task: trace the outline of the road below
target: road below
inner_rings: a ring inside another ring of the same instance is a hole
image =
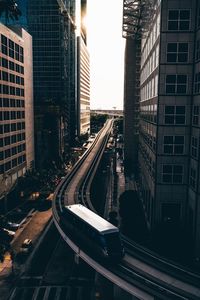
[[[52,225],[37,250],[27,270],[20,278],[17,282],[14,290],[9,299],[15,300],[19,299],[21,300],[32,299],[36,300],[43,299],[73,299],[86,300],[94,299],[95,288],[94,287],[94,271],[82,261],[77,264],[74,258],[74,254],[64,241],[60,237],[54,225]]]

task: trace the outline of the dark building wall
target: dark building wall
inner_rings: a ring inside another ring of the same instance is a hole
[[[38,1],[34,0],[29,2],[27,12],[28,28],[33,38],[33,48],[34,100],[36,115],[35,114],[36,124],[36,165],[41,168],[47,157],[40,155],[40,143],[37,135],[47,135],[43,140],[46,142],[45,148],[49,148],[54,152],[54,161],[59,161],[62,157],[63,153],[67,151],[69,145],[73,143],[75,137],[76,127],[75,119],[76,109],[76,91],[75,78],[76,74],[75,69],[75,37],[74,28],[69,19],[63,13],[56,0],[46,0]],[[45,126],[45,123],[40,121],[37,125],[37,121],[41,119],[41,113],[40,108],[42,105],[42,114],[44,119],[49,119],[49,111],[51,111],[52,125],[56,126],[51,130],[54,134],[55,142],[59,146],[54,149],[51,146]],[[75,10],[74,3],[64,1],[69,12],[74,14]],[[50,108],[54,106],[55,111]],[[40,114],[37,116],[37,111]]]
[[[125,172],[128,174],[137,174],[138,150],[138,122],[139,92],[138,88],[136,85],[138,81],[137,72],[139,72],[140,65],[138,63],[137,58],[137,53],[140,52],[140,41],[135,40],[130,38],[126,40],[125,57],[125,71],[124,94],[124,152]]]
[[[200,14],[199,1],[184,1],[166,1],[158,2],[151,22],[142,41],[141,64],[141,76],[140,131],[139,154],[140,179],[139,184],[148,223],[150,228],[158,227],[163,224],[173,224],[174,228],[182,228],[193,238],[195,255],[199,260],[200,231],[199,206],[199,141],[200,107],[199,96],[200,90],[199,86],[200,34]]]
[[[77,124],[78,132],[78,136],[83,135],[90,132],[90,74],[89,59],[89,55],[85,41],[84,36],[79,36],[77,39],[77,98],[78,110],[77,108],[78,113]]]

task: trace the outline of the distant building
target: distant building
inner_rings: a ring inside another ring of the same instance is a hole
[[[90,133],[90,75],[89,54],[87,48],[87,46],[83,37],[79,36],[77,39],[77,48],[78,54],[77,67],[78,69],[77,74],[78,86],[77,90],[78,94],[77,98],[78,106],[78,115],[80,116],[78,119],[78,136],[88,133]]]
[[[25,30],[19,27],[10,26],[8,27],[0,23],[0,58],[1,62],[0,67],[0,197],[8,192],[20,176],[24,175],[27,170],[31,170],[34,166],[34,133],[33,110],[33,89],[32,66],[32,38]]]

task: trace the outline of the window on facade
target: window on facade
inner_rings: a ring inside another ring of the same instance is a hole
[[[14,51],[15,47],[14,46],[14,42],[13,41],[9,39],[9,56],[12,58],[16,57],[14,55]]]
[[[5,45],[7,45],[7,37],[3,35],[1,35],[1,43]]]
[[[4,58],[2,58],[2,67],[7,68],[8,68],[8,60]]]
[[[194,136],[192,136],[191,143],[191,156],[195,158],[197,158],[198,154],[198,138]]]
[[[190,180],[190,185],[194,190],[196,186],[196,181],[197,173],[195,169],[191,167],[190,172],[190,177],[189,182]]]
[[[194,89],[194,93],[196,94],[199,94],[200,92],[200,72],[196,73],[195,76]]]
[[[15,159],[13,159],[12,162],[12,168],[17,166],[17,158]]]
[[[24,74],[24,67],[22,66],[20,66],[20,73],[23,74]],[[139,70],[140,72],[140,67]]]
[[[175,31],[186,31],[190,29],[190,10],[169,10],[168,15],[168,30]]]
[[[8,149],[6,150],[5,151],[5,158],[7,158],[11,156],[11,151],[12,150]]]
[[[4,133],[6,133],[10,132],[10,125],[9,124],[5,124],[4,127]]]
[[[5,171],[5,165],[3,164],[1,165],[0,166],[0,174],[3,174]]]
[[[5,167],[5,171],[9,171],[7,170],[11,169],[11,162],[10,161],[8,162],[4,165]]]
[[[10,95],[15,95],[15,87],[11,86],[10,87]]]
[[[4,138],[4,142],[5,146],[10,145],[10,137],[9,136]]]
[[[179,75],[175,74],[173,75],[166,75],[166,94],[186,94],[187,88],[187,75]]]
[[[198,60],[200,59],[200,40],[199,38],[196,42],[195,55],[195,59]]]
[[[1,50],[3,54],[7,55],[8,51],[7,44],[7,37],[3,35],[1,35]]]
[[[185,106],[165,106],[165,124],[172,124],[181,125],[185,124]]]
[[[8,81],[8,73],[3,71],[2,72],[2,80],[7,81]]]
[[[16,88],[16,95],[19,96],[21,95],[21,89],[20,88]]]
[[[10,106],[12,107],[16,107],[16,104],[15,99],[10,99]]]
[[[5,85],[3,85],[3,94],[9,94],[9,86]]]
[[[178,184],[182,183],[183,179],[183,166],[181,165],[177,165],[165,164],[167,165],[163,165],[162,176],[162,181],[163,183],[172,184]]]
[[[18,76],[16,76],[16,84],[20,84],[20,77]]]
[[[17,119],[16,118],[16,111],[11,111],[11,120]]]
[[[15,69],[15,63],[11,61],[9,61],[9,69],[14,71]]]
[[[199,6],[198,13],[198,18],[197,23],[199,29],[200,26],[200,8]]]
[[[3,54],[7,55],[8,54],[8,50],[7,45],[3,45],[3,43],[1,46],[1,50]]]
[[[11,143],[16,143],[17,140],[16,135],[12,135],[14,136],[11,136]]]
[[[10,99],[6,98],[1,99],[3,100],[3,107],[9,107],[9,100]]]
[[[11,126],[11,131],[16,131],[16,123],[12,123]]]
[[[22,47],[19,47],[20,52],[19,52],[20,54],[19,58],[20,62],[22,62],[23,64],[24,60],[24,51]]]
[[[4,120],[9,120],[10,118],[10,112],[9,111],[5,111],[3,112]]]
[[[188,60],[188,43],[168,43],[167,48],[167,62],[180,63],[187,62]]]
[[[15,75],[13,74],[9,74],[10,80],[10,82],[15,83]]]
[[[194,125],[198,125],[199,123],[199,115],[200,109],[199,111],[199,106],[194,106],[193,108],[192,123]]]
[[[184,152],[184,136],[164,136],[164,151],[162,151],[166,154],[183,154]]]
[[[18,164],[21,164],[23,161],[23,157],[21,156],[19,157],[18,158]]]
[[[16,72],[20,73],[20,67],[17,63],[16,66]]]
[[[10,49],[9,50],[9,56],[12,58],[14,58],[14,50]]]

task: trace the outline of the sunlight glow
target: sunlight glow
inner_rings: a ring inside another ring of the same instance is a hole
[[[87,13],[87,19],[84,21],[87,27],[88,45],[90,55],[91,77],[91,108],[111,109],[115,106],[118,110],[123,108],[123,98],[124,76],[124,49],[125,41],[122,37],[122,21],[123,5],[122,0],[88,0]]]

